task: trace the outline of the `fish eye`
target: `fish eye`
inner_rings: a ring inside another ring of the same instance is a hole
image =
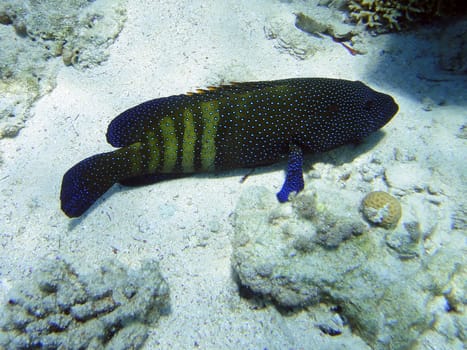
[[[373,101],[375,100],[369,99],[371,100],[367,100],[364,105],[364,109],[367,111],[370,111],[374,109],[375,102]]]

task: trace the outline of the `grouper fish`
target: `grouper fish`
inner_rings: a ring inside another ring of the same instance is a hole
[[[285,181],[277,196],[280,202],[287,201],[291,193],[301,191],[304,187],[302,167],[304,153],[323,152],[348,143],[357,142],[384,126],[398,112],[398,106],[392,97],[374,90],[359,81],[322,78],[296,78],[281,80],[237,83],[216,87],[212,87],[192,93],[154,99],[140,104],[121,113],[109,125],[106,136],[109,143],[118,149],[92,156],[78,163],[68,170],[63,177],[60,197],[62,210],[68,217],[79,217],[114,184],[137,185],[175,178],[192,173],[218,171],[243,167],[253,167],[271,164],[288,157],[288,163]]]

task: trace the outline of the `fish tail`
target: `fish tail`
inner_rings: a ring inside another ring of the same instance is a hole
[[[120,180],[141,174],[141,167],[140,160],[136,152],[129,147],[125,147],[116,151],[94,155],[78,163],[68,170],[63,177],[60,197],[62,210],[68,217],[79,217],[88,209],[92,206],[94,202],[116,183]]]

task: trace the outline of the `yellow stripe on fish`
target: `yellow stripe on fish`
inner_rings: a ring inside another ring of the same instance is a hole
[[[163,144],[163,162],[162,173],[169,173],[173,171],[177,162],[178,146],[178,142],[177,137],[175,131],[175,124],[173,119],[169,117],[164,117],[160,122],[160,128],[162,136]]]
[[[183,134],[182,159],[181,164],[182,171],[185,173],[190,173],[194,171],[195,152],[196,138],[197,140],[196,129],[193,115],[187,107],[183,113],[183,123],[184,127]]]
[[[217,135],[217,126],[219,122],[219,103],[215,101],[201,103],[201,107],[202,119],[203,130],[201,140],[201,170],[206,171],[211,171],[215,170],[216,148],[216,144],[215,139]]]

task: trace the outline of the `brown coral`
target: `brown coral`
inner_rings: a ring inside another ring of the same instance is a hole
[[[399,1],[391,0],[351,0],[348,4],[351,18],[360,24],[364,24],[367,27],[378,32],[392,31],[407,28],[409,23],[418,20],[428,20],[438,16],[449,15],[455,15],[464,5],[463,1],[459,0],[403,0]]]
[[[370,222],[388,229],[393,228],[397,225],[402,213],[401,206],[397,199],[386,192],[380,191],[374,191],[367,194],[363,200],[361,209],[366,219]]]

